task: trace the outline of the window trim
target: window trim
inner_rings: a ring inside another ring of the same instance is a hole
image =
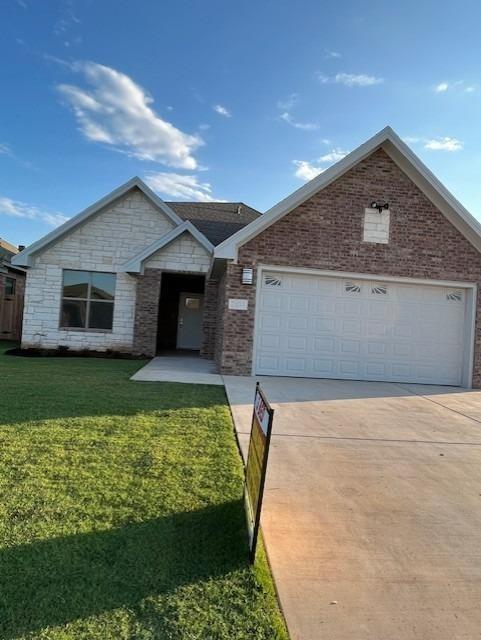
[[[64,331],[70,331],[86,333],[112,333],[113,329],[115,305],[116,296],[117,272],[91,270],[85,269],[76,269],[62,268],[61,293],[59,315],[59,330]],[[75,297],[64,297],[64,273],[68,271],[84,272],[90,274],[101,274],[112,275],[115,279],[115,283],[113,300],[106,300],[91,298],[92,279],[90,277],[87,286],[87,298]],[[111,304],[113,308],[112,315],[112,326],[110,329],[85,327],[71,327],[62,325],[63,305],[65,300],[70,301],[86,302],[86,324],[88,324],[90,316],[90,308],[91,302],[96,302],[104,304]]]
[[[4,285],[4,295],[5,299],[8,299],[13,298],[16,296],[16,292],[17,284],[16,278],[10,276],[6,276],[5,278]],[[10,281],[13,285],[12,291],[13,292],[9,293],[6,292],[7,284]]]

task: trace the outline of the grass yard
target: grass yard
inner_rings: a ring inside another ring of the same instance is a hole
[[[268,568],[262,554],[253,570],[248,564],[242,497],[242,470],[222,387],[130,382],[129,378],[143,363],[137,361],[71,358],[24,358],[3,355],[8,345],[0,342],[0,639],[102,640],[287,639],[287,635],[277,605]]]

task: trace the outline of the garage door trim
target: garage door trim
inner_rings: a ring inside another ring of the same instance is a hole
[[[276,265],[266,265],[262,264],[257,266],[257,280],[256,301],[252,363],[252,375],[256,376],[256,360],[257,342],[256,338],[259,327],[260,297],[262,290],[263,272],[275,272],[317,276],[321,277],[342,278],[352,280],[373,280],[377,282],[388,282],[408,284],[447,287],[451,287],[465,290],[466,298],[466,314],[465,339],[463,359],[462,387],[472,388],[472,381],[474,361],[474,340],[475,332],[477,287],[476,283],[461,281],[441,280],[388,276],[374,274],[328,270],[322,270]]]

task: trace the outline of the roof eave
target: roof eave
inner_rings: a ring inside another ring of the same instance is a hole
[[[185,232],[189,233],[205,248],[208,253],[213,254],[214,247],[206,237],[189,221],[184,222],[153,242],[132,258],[122,265],[119,271],[135,274],[143,274],[143,264],[149,257],[169,244]]]
[[[12,263],[19,266],[29,267],[33,265],[33,255],[44,249],[56,240],[60,238],[70,231],[79,226],[107,206],[133,189],[138,188],[150,200],[169,217],[175,225],[180,225],[184,221],[136,175],[128,181],[111,192],[37,241],[30,245],[12,259]]]
[[[255,220],[216,247],[214,255],[217,258],[236,260],[239,247],[246,243],[265,229],[341,176],[369,155],[382,147],[390,156],[449,220],[473,245],[477,250],[481,251],[481,224],[469,213],[390,127],[386,127],[341,160],[285,198],[265,213],[262,217]]]

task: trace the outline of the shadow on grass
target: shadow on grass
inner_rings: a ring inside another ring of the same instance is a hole
[[[0,425],[55,419],[122,415],[127,416],[141,413],[210,408],[217,405],[224,405],[226,401],[224,388],[205,385],[190,385],[186,384],[130,381],[129,377],[144,364],[136,361],[81,359],[41,359],[3,358],[0,353],[0,381],[4,402],[0,402]]]
[[[21,635],[89,616],[123,606],[132,607],[147,596],[170,593],[180,586],[227,574],[240,567],[247,566],[247,547],[241,501],[234,501],[192,512],[178,514],[141,523],[134,523],[112,530],[68,536],[0,550],[0,638],[10,640]]]

